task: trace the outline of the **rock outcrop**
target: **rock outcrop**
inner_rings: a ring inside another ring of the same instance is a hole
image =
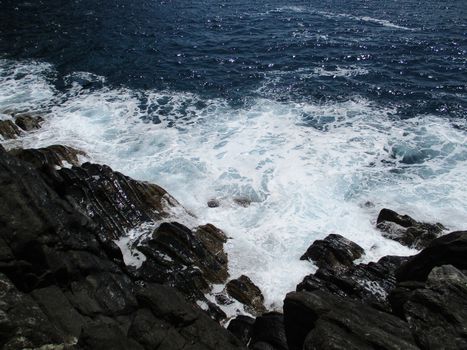
[[[167,204],[177,204],[159,187],[133,180],[104,166],[89,163],[57,170],[54,165],[37,166],[48,161],[28,162],[0,149],[0,346],[6,350],[33,348],[52,349],[242,349],[243,344],[193,303],[186,294],[181,293],[166,280],[157,283],[143,275],[137,275],[124,264],[120,250],[113,241],[121,235],[125,228],[134,227],[145,220],[162,218]],[[197,259],[190,257],[189,264],[197,264],[202,260],[206,280],[222,279],[226,270],[218,260],[226,259],[223,254],[217,251],[211,254],[211,259],[196,255]],[[198,238],[198,249],[202,244],[205,250],[198,254],[207,254],[207,246],[219,248],[223,243],[212,238],[222,236],[215,228],[207,227],[204,238]],[[183,229],[187,236],[196,235],[193,231]],[[191,275],[186,275],[186,284],[190,284]],[[220,270],[209,270],[214,265]],[[186,256],[176,257],[183,261]]]
[[[260,315],[266,311],[266,309],[264,306],[264,298],[259,288],[253,283],[249,277],[243,275],[238,278],[230,280],[226,285],[226,290],[228,294],[233,298],[245,305],[247,311],[254,315]]]
[[[304,255],[299,259],[304,260],[312,260],[319,268],[327,268],[343,270],[353,265],[353,261],[359,258],[363,255],[364,251],[360,246],[340,235],[336,234],[331,234],[322,240],[317,240],[309,247]]]
[[[381,230],[383,234],[386,238],[392,239],[402,244],[412,248],[421,249],[425,247],[434,239],[440,236],[445,228],[441,223],[435,223],[435,224],[419,222],[407,215],[401,215],[389,209],[382,209],[377,219],[377,228]]]

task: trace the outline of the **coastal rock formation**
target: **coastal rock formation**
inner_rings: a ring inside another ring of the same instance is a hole
[[[13,139],[17,138],[23,131],[31,131],[37,129],[39,129],[44,120],[41,116],[22,115],[14,116],[13,115],[13,119],[0,120],[0,135],[4,140]]]
[[[224,329],[186,296],[171,286],[144,279],[144,275],[137,277],[124,264],[120,250],[113,241],[125,227],[131,227],[148,218],[161,217],[167,196],[165,191],[155,186],[138,182],[113,171],[107,167],[88,163],[79,167],[56,169],[52,166],[38,168],[0,148],[0,345],[7,350],[28,348],[73,349],[236,349],[243,348],[241,342]],[[212,230],[204,235],[211,237],[219,233]],[[213,272],[212,276],[219,276],[219,272]],[[219,247],[220,242],[210,244]]]
[[[285,329],[290,350],[307,349],[396,349],[418,349],[414,339],[407,324],[399,318],[391,314],[379,311],[361,303],[338,297],[323,291],[316,291],[312,292],[293,292],[288,294],[284,302],[284,315]]]
[[[461,231],[448,234],[432,241],[429,246],[413,257],[383,257],[376,263],[352,265],[345,269],[321,268],[314,274],[307,276],[297,287],[297,291],[288,294],[284,302],[284,322],[289,349],[459,349],[467,347],[467,279],[466,275],[467,263],[467,231]],[[399,218],[409,221],[408,216]]]
[[[377,228],[381,230],[384,237],[394,240],[404,245],[417,249],[421,249],[425,247],[434,239],[440,236],[445,228],[442,224],[438,223],[434,224],[419,222],[407,215],[402,215],[385,208],[381,210],[377,219]]]
[[[412,257],[402,266],[397,270],[396,275],[398,281],[426,281],[428,275],[433,267],[450,264],[461,270],[467,269],[467,231],[456,231],[441,237],[431,242],[429,246],[416,255]]]
[[[394,290],[390,297],[394,310],[408,322],[420,347],[430,349],[467,349],[467,276],[452,265],[444,265],[432,269],[425,284],[408,283],[400,283],[398,288]]]
[[[297,285],[297,291],[309,291],[322,290],[338,296],[357,300],[365,303],[380,310],[388,311],[392,310],[387,300],[387,296],[396,286],[395,270],[408,259],[406,257],[386,256],[375,262],[371,262],[367,264],[362,264],[354,265],[343,271],[324,268],[319,269],[316,273],[306,276],[301,283]]]
[[[338,234],[330,234],[323,240],[317,240],[309,247],[304,255],[299,259],[304,260],[312,260],[318,267],[323,268],[339,269],[343,270],[352,265],[354,260],[360,258],[364,252],[362,247]]]
[[[238,278],[230,280],[226,285],[226,290],[229,295],[240,302],[245,305],[247,311],[255,315],[260,315],[266,311],[266,309],[264,306],[264,298],[259,288],[253,283],[249,277],[243,275]]]

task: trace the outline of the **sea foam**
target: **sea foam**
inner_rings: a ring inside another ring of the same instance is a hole
[[[293,290],[305,275],[315,270],[315,265],[298,259],[313,241],[332,233],[339,233],[361,245],[367,252],[361,261],[373,261],[387,254],[406,255],[416,252],[384,238],[375,228],[375,219],[381,207],[388,207],[427,221],[438,220],[454,230],[462,228],[467,210],[467,180],[465,176],[467,149],[465,130],[453,127],[451,121],[437,117],[422,116],[408,120],[394,119],[392,110],[358,97],[345,102],[317,103],[281,103],[272,99],[254,98],[242,108],[233,108],[224,99],[205,99],[194,94],[151,90],[140,91],[106,86],[103,79],[91,78],[103,86],[87,90],[80,82],[74,83],[64,92],[56,91],[50,81],[54,69],[42,63],[1,61],[0,110],[41,109],[47,121],[41,130],[24,136],[20,141],[24,147],[39,147],[58,143],[77,147],[86,151],[92,161],[108,164],[113,168],[135,178],[154,182],[164,187],[198,218],[191,225],[210,222],[224,230],[230,238],[225,246],[229,256],[229,271],[232,279],[245,273],[262,289],[269,307],[280,308],[286,292]],[[135,266],[144,258],[132,256],[130,251],[126,259]],[[208,208],[207,201],[217,199],[219,207]],[[125,239],[134,241],[138,231],[133,231]],[[79,73],[80,81],[88,75]],[[15,75],[19,68],[25,74]]]

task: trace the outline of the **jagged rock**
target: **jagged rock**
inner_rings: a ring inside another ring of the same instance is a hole
[[[239,339],[240,339],[243,344],[247,346],[250,341],[251,337],[251,333],[255,319],[251,317],[243,315],[240,315],[235,318],[231,320],[227,328],[227,329]]]
[[[159,283],[167,283],[178,288],[194,299],[198,299],[209,290],[209,283],[224,283],[228,276],[226,255],[223,251],[223,244],[226,236],[219,230],[211,225],[202,226],[195,232],[176,222],[162,223],[154,232],[151,237],[142,243],[139,249],[145,256],[149,257],[136,272],[136,276],[143,276],[147,280]]]
[[[54,173],[53,183],[63,196],[74,203],[78,207],[98,225],[100,233],[99,238],[104,241],[118,239],[128,230],[138,226],[145,222],[160,220],[169,216],[168,210],[172,207],[177,206],[181,207],[176,200],[163,189],[156,185],[134,180],[106,166],[89,163],[84,163],[79,167],[63,168]]]
[[[161,285],[150,284],[136,294],[140,304],[150,309],[153,314],[157,315],[163,320],[170,323],[174,328],[183,328],[183,333],[181,332],[184,338],[183,346],[172,349],[182,349],[186,345],[190,345],[189,349],[237,349],[242,347],[240,341],[230,333],[220,327],[213,327],[216,323],[205,314],[198,309],[186,303],[184,297],[173,288]]]
[[[408,259],[405,257],[387,256],[382,258],[377,262],[371,262],[367,264],[360,264],[350,267],[346,270],[336,270],[321,268],[315,274],[307,275],[297,287],[297,291],[308,291],[323,290],[338,296],[358,300],[383,311],[390,311],[391,308],[387,300],[387,295],[396,287],[395,270]]]
[[[416,255],[412,257],[396,271],[396,276],[398,281],[425,281],[430,272],[435,266],[448,265],[452,265],[461,270],[467,269],[467,231],[456,231],[436,239],[431,242],[429,246]]]
[[[360,246],[340,235],[334,234],[330,234],[323,240],[317,240],[309,247],[304,255],[299,259],[304,260],[311,260],[319,267],[323,267],[333,269],[345,269],[353,265],[353,261],[361,257],[364,251]]]
[[[52,145],[44,148],[34,149],[14,149],[9,152],[13,155],[25,161],[31,163],[34,167],[38,168],[46,166],[52,166],[61,167],[65,165],[73,166],[71,165],[80,166],[79,157],[87,155],[82,151],[67,146],[57,145]]]
[[[38,116],[24,115],[20,115],[15,117],[15,124],[23,130],[26,131],[30,131],[32,130],[39,129],[44,121],[43,117]]]
[[[243,345],[198,307],[188,302],[184,296],[171,287],[152,284],[143,277],[135,278],[123,264],[122,255],[113,250],[109,242],[101,239],[102,218],[81,210],[82,202],[76,203],[77,198],[86,199],[85,193],[91,194],[90,188],[80,189],[78,183],[85,185],[86,181],[68,181],[59,170],[38,168],[13,156],[0,147],[0,345],[3,349],[12,350],[27,348],[42,349],[155,349],[243,349]],[[99,186],[101,197],[89,199],[90,205],[108,203],[111,208],[118,207],[119,202],[112,202],[114,185],[125,190],[129,186],[134,189],[145,185],[120,175],[109,176],[116,182],[107,185],[110,189],[110,196],[105,196],[105,182]],[[137,204],[151,202],[148,193],[143,191],[136,196]],[[207,237],[211,239],[216,235],[213,229],[208,229]],[[77,176],[83,169],[74,167],[71,173]],[[112,215],[112,211],[101,210],[99,216]],[[88,175],[92,176],[92,168],[97,166],[89,165]],[[74,187],[72,191],[68,187],[71,183]]]
[[[282,314],[275,312],[270,312],[256,318],[256,319],[251,330],[251,339],[249,347],[253,349],[262,349],[269,348],[272,350],[288,350],[287,342],[284,325],[284,318]]]
[[[374,309],[361,303],[338,297],[323,291],[316,291],[312,292],[294,292],[287,294],[284,304],[284,320],[289,350],[314,349],[356,349],[418,349],[407,324],[397,317]]]
[[[377,228],[381,230],[384,237],[394,240],[404,245],[417,249],[421,249],[427,246],[430,242],[441,234],[445,228],[442,224],[438,223],[434,224],[419,222],[407,215],[401,215],[389,209],[382,209],[377,219]]]
[[[467,277],[460,271],[451,265],[445,265],[440,267],[435,267],[430,273],[426,283],[402,283],[391,295],[390,299],[397,313],[407,320],[419,345],[424,349],[462,349],[467,348]]]
[[[0,135],[6,140],[15,138],[21,134],[21,130],[18,127],[13,121],[8,119],[9,120],[0,120]]]
[[[229,295],[233,298],[244,304],[248,312],[250,312],[255,315],[259,315],[265,312],[267,310],[264,306],[264,298],[259,288],[253,283],[249,277],[243,275],[238,278],[230,280],[226,285],[226,290]]]

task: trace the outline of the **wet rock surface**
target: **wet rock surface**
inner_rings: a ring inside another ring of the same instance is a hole
[[[323,290],[335,295],[360,301],[384,311],[390,311],[391,308],[387,299],[388,294],[396,287],[395,271],[400,266],[408,259],[405,257],[387,256],[382,258],[377,262],[371,262],[367,264],[360,264],[349,267],[346,271],[322,268],[315,273],[305,277],[301,283],[297,285],[297,291],[308,291]]]
[[[342,270],[352,265],[354,260],[359,258],[363,255],[364,251],[360,246],[340,235],[335,234],[331,234],[322,240],[317,240],[309,247],[304,255],[299,259],[304,260],[312,260],[318,267],[325,268],[339,269]]]
[[[300,349],[418,349],[414,339],[406,323],[396,316],[379,311],[361,303],[338,297],[323,291],[313,292],[293,292],[288,294],[284,302],[284,313],[285,329],[290,350]]]
[[[407,215],[402,215],[387,208],[381,210],[377,219],[377,228],[381,230],[384,237],[394,240],[402,244],[412,248],[421,249],[427,246],[431,241],[440,236],[445,228],[441,223],[435,223],[435,224],[419,222]]]
[[[244,348],[241,342],[212,319],[183,293],[171,286],[154,282],[143,275],[138,277],[123,263],[122,254],[112,239],[119,237],[124,228],[133,227],[148,218],[161,218],[164,214],[166,192],[159,187],[135,181],[104,166],[89,164],[56,170],[53,163],[48,167],[39,166],[35,161],[27,162],[0,148],[0,346],[4,349],[46,348],[55,349],[236,349]],[[213,239],[222,235],[212,227],[207,227],[204,239],[212,247],[219,248],[223,242]],[[211,255],[213,260],[224,255],[217,251]],[[220,278],[218,270],[211,275]],[[204,265],[205,272],[211,266]],[[186,256],[176,257],[183,260]]]
[[[319,268],[317,272],[306,277],[297,287],[297,291],[288,294],[284,302],[284,322],[289,349],[459,349],[467,347],[467,278],[465,274],[467,267],[466,241],[467,232],[460,230],[432,240],[429,246],[413,257],[399,257],[387,256],[374,263],[351,265],[345,270],[338,265]],[[413,219],[407,216],[397,216],[398,224],[413,227]],[[396,212],[385,212],[390,215]]]
[[[230,280],[226,285],[226,290],[228,294],[233,298],[244,304],[247,311],[255,315],[259,315],[266,311],[266,309],[264,306],[264,298],[262,294],[260,289],[253,283],[249,277],[243,275],[238,278]]]
[[[223,248],[228,238],[221,230],[209,224],[192,228],[170,219],[174,208],[185,216],[191,216],[167,192],[158,186],[132,179],[103,165],[82,162],[82,152],[69,147],[54,145],[45,148],[7,151],[0,146],[0,346],[4,349],[238,349],[247,347],[258,350],[331,349],[467,349],[467,231],[455,232],[436,238],[444,229],[443,225],[419,223],[409,217],[387,210],[381,212],[378,223],[396,225],[416,240],[400,239],[402,243],[413,246],[428,245],[419,253],[411,257],[384,257],[377,262],[354,264],[365,253],[361,247],[339,235],[331,235],[312,244],[303,258],[312,260],[320,269],[308,276],[284,299],[284,314],[265,311],[263,294],[246,275],[228,282],[224,291],[215,297],[220,304],[230,304],[232,298],[244,304],[245,309],[257,317],[239,316],[231,321],[227,331],[217,322],[226,318],[223,311],[205,297],[212,284],[223,284],[228,280],[227,255]],[[131,247],[146,257],[139,268],[125,265],[122,252],[115,242],[125,237],[126,233],[146,222],[158,224]]]

